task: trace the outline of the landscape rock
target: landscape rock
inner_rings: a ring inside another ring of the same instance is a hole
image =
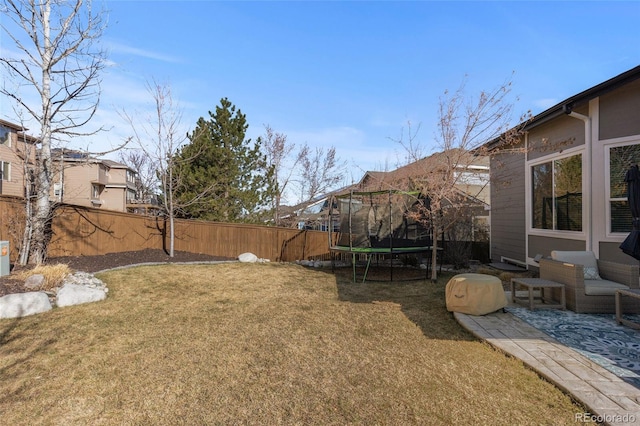
[[[58,290],[56,298],[56,304],[58,307],[62,307],[100,301],[106,299],[106,293],[105,289],[97,288],[92,288],[88,286],[78,284],[66,283]]]
[[[28,277],[27,278],[24,285],[26,289],[33,290],[39,290],[42,286],[44,283],[45,279],[44,275],[40,274],[35,274]]]
[[[24,293],[9,294],[0,298],[0,318],[17,318],[49,311],[53,308],[46,293],[42,292],[26,292]]]
[[[247,252],[247,253],[240,254],[238,257],[238,260],[243,263],[254,263],[258,262],[258,258],[255,254]]]
[[[81,285],[90,288],[98,289],[103,290],[105,293],[109,291],[104,282],[97,278],[93,274],[85,272],[79,271],[71,275],[67,276],[64,280],[62,285],[68,284],[72,284]]]
[[[338,260],[333,261],[329,260],[320,261],[320,260],[315,261],[311,260],[297,260],[296,263],[305,266],[319,268],[326,268],[333,267],[340,268],[344,267],[351,266],[350,262]]]

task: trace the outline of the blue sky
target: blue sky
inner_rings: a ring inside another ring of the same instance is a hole
[[[445,90],[456,90],[466,77],[468,95],[495,88],[512,76],[515,119],[528,109],[536,114],[562,100],[640,64],[640,1],[566,2],[351,1],[308,2],[137,1],[103,1],[109,12],[109,24],[103,39],[111,65],[103,76],[101,108],[93,124],[110,126],[111,132],[71,144],[101,150],[117,144],[132,132],[116,112],[124,110],[141,118],[151,105],[144,83],[152,78],[169,84],[182,109],[184,130],[191,130],[199,117],[207,117],[225,96],[246,114],[251,139],[264,134],[265,123],[297,144],[337,148],[339,156],[350,164],[356,180],[366,170],[394,168],[403,149],[395,142],[409,121],[422,127],[417,139],[426,146],[432,146],[436,128],[438,100]],[[3,98],[0,117],[16,121]]]

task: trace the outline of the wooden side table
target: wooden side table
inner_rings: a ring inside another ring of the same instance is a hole
[[[622,318],[622,311],[621,296],[626,296],[638,299],[640,299],[640,289],[621,289],[616,291],[615,296],[615,300],[616,320],[618,324],[622,324],[630,327],[636,329],[640,329],[640,324],[630,321],[626,319]]]
[[[512,302],[522,304],[529,307],[530,311],[536,308],[553,308],[566,309],[566,303],[565,288],[564,284],[545,279],[537,278],[511,278],[511,294]],[[559,288],[561,291],[561,298],[560,303],[545,303],[544,290],[548,288]],[[528,289],[528,298],[526,299],[516,297],[516,290],[519,286]],[[533,293],[536,288],[540,290],[541,302],[539,303],[535,303]]]

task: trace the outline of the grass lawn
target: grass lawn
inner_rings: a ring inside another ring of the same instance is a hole
[[[104,302],[57,309],[47,313],[15,320],[0,320],[0,420],[6,425],[61,424],[334,424],[539,424],[544,425],[575,424],[575,414],[585,410],[517,360],[496,351],[461,328],[444,306],[445,275],[436,285],[426,281],[352,284],[348,268],[336,274],[285,264],[234,264],[147,266],[99,274],[111,290]]]

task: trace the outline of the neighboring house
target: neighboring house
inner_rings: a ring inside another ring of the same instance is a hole
[[[499,138],[486,144],[493,152],[491,159],[491,257],[494,262],[509,262],[525,266],[537,267],[536,255],[549,256],[552,250],[592,250],[601,259],[635,264],[639,262],[625,254],[618,248],[631,229],[631,216],[626,197],[625,172],[631,165],[640,163],[640,70],[639,66],[569,98],[541,113],[519,126],[524,132],[515,145],[506,146]]]
[[[453,173],[453,176],[447,179],[448,182],[456,182],[453,186],[454,191],[449,194],[452,199],[448,201],[468,207],[473,214],[473,224],[475,229],[486,231],[489,226],[490,188],[489,179],[489,157],[476,155],[455,148],[449,153],[439,152],[389,172],[368,171],[357,185],[358,190],[364,191],[387,190],[396,190],[415,191],[427,186],[429,181],[433,182],[442,181],[444,173]]]
[[[149,206],[137,198],[136,186],[137,172],[125,165],[114,161],[92,158],[85,153],[53,149],[52,154],[52,171],[51,200],[59,202],[126,212],[143,208],[145,213],[149,211]],[[38,139],[25,133],[28,129],[0,118],[0,194],[21,197],[26,196],[26,183],[31,181],[33,195],[35,191],[33,187]],[[25,179],[25,170],[31,175],[29,179]],[[152,206],[152,210],[158,206]]]
[[[408,190],[414,190],[420,187],[422,181],[441,178],[445,170],[450,170],[454,173],[455,189],[466,196],[475,199],[488,206],[490,202],[489,179],[490,164],[488,156],[481,156],[458,149],[453,149],[448,161],[446,152],[439,152],[389,172],[367,171],[363,177],[357,185],[360,190],[385,190],[389,189]]]
[[[0,119],[0,194],[21,197],[25,197],[25,170],[33,170],[35,159],[37,139],[30,136],[25,133],[26,129],[19,125]]]
[[[281,206],[281,210],[280,217],[281,223],[285,223],[301,229],[327,231],[329,227],[329,202],[333,195],[348,192],[351,188],[355,188],[354,184],[338,189],[318,197],[310,201],[298,204],[294,206]],[[337,232],[339,229],[339,224],[334,220],[332,229]]]
[[[132,199],[127,200],[127,212],[130,213],[149,216],[158,216],[162,214],[163,208],[157,195],[153,194],[146,197],[143,197]],[[137,194],[141,194],[139,188]]]
[[[351,191],[380,191],[393,190],[414,191],[420,187],[422,181],[426,179],[436,179],[441,177],[442,169],[439,165],[445,156],[443,153],[437,153],[410,164],[389,172],[375,171],[367,171],[358,183],[337,190],[317,198],[310,202],[288,208],[289,212],[295,216],[299,229],[327,230],[329,226],[328,212],[330,196],[347,194]],[[458,179],[455,188],[459,199],[474,210],[474,225],[479,228],[487,229],[489,222],[489,157],[481,157],[470,154],[466,156],[455,156],[458,161],[457,168],[452,171]],[[339,229],[339,225],[334,217],[333,230]]]
[[[136,171],[123,164],[111,160],[92,158],[88,154],[77,151],[69,151],[55,148],[52,153],[53,170],[51,196],[52,200],[69,204],[126,212],[128,205],[134,204],[136,200]]]

